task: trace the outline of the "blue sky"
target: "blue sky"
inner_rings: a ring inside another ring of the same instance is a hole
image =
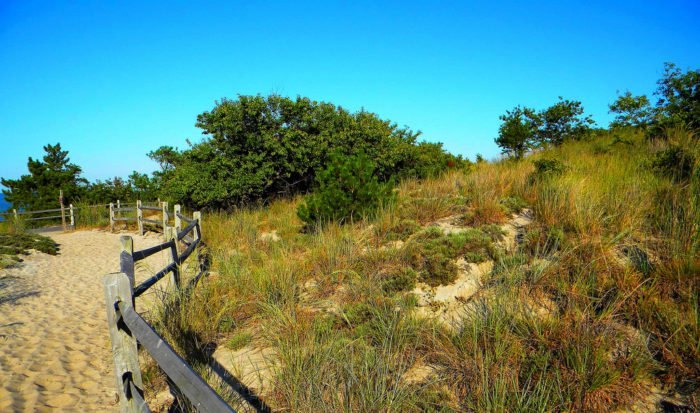
[[[444,142],[448,150],[473,158],[477,152],[493,158],[500,152],[493,142],[499,124],[498,116],[518,103],[543,109],[561,96],[582,101],[587,112],[603,127],[608,124],[607,104],[616,98],[616,92],[652,93],[666,60],[685,68],[700,68],[700,5],[699,1],[473,2],[272,2],[168,2],[144,1],[45,2],[0,0],[0,176],[14,178],[25,172],[27,156],[40,156],[44,144],[61,142],[89,180],[127,175],[132,170],[148,172],[156,168],[145,153],[162,145],[185,147],[185,139],[200,140],[201,132],[194,127],[196,115],[212,108],[216,99],[246,94],[301,95],[332,102],[353,110],[362,108],[422,132],[425,139]]]

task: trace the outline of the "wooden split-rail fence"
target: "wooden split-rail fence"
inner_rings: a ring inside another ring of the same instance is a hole
[[[120,222],[128,223],[135,222],[138,227],[138,232],[142,235],[147,227],[152,227],[157,230],[162,230],[164,234],[170,219],[170,213],[168,207],[168,202],[146,203],[139,200],[131,204],[117,202],[109,204],[109,212],[110,228],[113,232],[116,225]],[[175,205],[173,212],[177,228],[181,218],[181,209],[180,205]]]
[[[163,278],[170,274],[172,287],[183,292],[183,288],[180,274],[181,266],[195,251],[202,241],[201,226],[201,214],[196,211],[191,219],[179,213],[180,207],[175,205],[175,227],[168,226],[168,221],[163,220],[164,233],[167,241],[159,245],[142,250],[134,251],[133,239],[129,236],[121,236],[122,251],[120,258],[120,272],[106,275],[104,281],[107,316],[120,407],[122,412],[149,412],[150,410],[144,398],[143,386],[137,348],[139,344],[155,361],[179,392],[187,398],[199,412],[235,412],[232,408],[205,382],[139,314],[135,308],[136,299]],[[142,283],[135,285],[135,263],[161,251],[170,250],[172,257],[172,262]],[[200,264],[198,273],[187,284],[184,289],[192,289],[201,278],[207,274],[208,269],[206,264]],[[167,206],[162,209],[166,215]],[[187,225],[183,228],[179,228],[183,223]],[[181,249],[180,244],[184,244],[185,248]]]

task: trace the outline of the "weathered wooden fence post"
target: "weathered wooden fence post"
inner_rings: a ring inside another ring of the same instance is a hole
[[[17,224],[19,219],[18,217],[18,213],[16,209],[13,209],[13,215],[14,217],[15,225]]]
[[[64,233],[67,229],[66,224],[65,209],[63,199],[63,192],[61,189],[59,192],[59,199],[61,214],[62,226]]]
[[[115,369],[115,375],[117,391],[121,412],[132,412],[147,411],[144,406],[138,404],[135,397],[127,397],[128,380],[132,380],[138,391],[143,392],[143,386],[139,363],[136,338],[131,335],[128,330],[120,326],[120,315],[117,305],[120,301],[130,306],[133,302],[131,282],[125,273],[115,273],[104,276],[104,284],[108,326],[111,342],[112,353]]]
[[[135,264],[133,256],[133,240],[131,236],[124,235],[120,237],[121,250],[120,257],[120,271],[125,274],[129,280],[131,284],[132,290],[135,284]]]
[[[178,233],[182,230],[181,218],[179,216],[181,213],[181,207],[179,204],[175,204],[174,207],[174,216],[175,228]]]
[[[114,204],[110,202],[109,207],[110,225],[110,231],[113,232],[114,232]]]
[[[143,222],[143,218],[142,201],[137,199],[136,204],[137,219],[138,231],[140,235],[144,235]]]
[[[171,253],[172,259],[176,264],[176,266],[171,273],[172,278],[171,280],[173,284],[176,291],[180,291],[180,266],[176,263],[179,259],[179,247],[177,237],[177,229],[174,227],[166,226],[164,232],[167,241],[173,240],[173,245],[171,248]]]
[[[72,204],[69,204],[70,216],[70,225],[72,230],[75,230],[75,224],[74,209]]]
[[[201,233],[202,215],[200,211],[196,211],[194,212],[193,213],[193,219],[198,221],[198,225],[195,227],[196,235],[196,239],[201,239],[202,235]]]
[[[167,242],[166,229],[168,226],[169,219],[168,212],[168,202],[163,200],[162,205],[162,222],[164,237]]]
[[[117,217],[120,218],[122,217],[121,210],[120,212],[121,206],[121,204],[119,199],[118,199],[116,204],[117,210]]]

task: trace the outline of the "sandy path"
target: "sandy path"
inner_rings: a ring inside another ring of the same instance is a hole
[[[19,268],[0,270],[0,275],[16,277],[12,282],[20,284],[24,291],[37,293],[9,303],[0,304],[0,411],[116,411],[115,387],[106,321],[102,280],[104,274],[117,271],[120,251],[119,235],[98,231],[76,231],[78,232],[51,235],[60,245],[60,255],[54,256],[38,253],[31,254]],[[154,270],[168,262],[167,252],[156,254],[137,270],[137,279],[143,279]],[[133,235],[136,250],[163,242],[157,234],[144,237]]]

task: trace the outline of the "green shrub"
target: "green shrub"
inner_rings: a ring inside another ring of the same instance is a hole
[[[456,278],[458,269],[455,263],[456,259],[463,258],[468,262],[479,263],[496,256],[496,251],[489,235],[478,229],[469,229],[464,232],[445,234],[437,227],[431,227],[416,235],[411,242],[413,264],[420,272],[421,280],[431,286],[444,285],[453,282]]]
[[[526,201],[522,198],[518,196],[513,196],[509,197],[501,198],[500,203],[512,214],[516,214],[522,211],[527,205]]]
[[[387,294],[391,295],[392,294],[403,291],[409,291],[415,288],[415,284],[418,277],[416,271],[409,267],[404,267],[386,274],[381,283],[382,290]]]
[[[238,332],[231,337],[226,343],[226,347],[234,351],[238,350],[244,347],[249,344],[252,340],[252,334],[249,332]]]
[[[560,161],[556,159],[540,159],[533,161],[536,170],[532,172],[529,177],[529,182],[531,183],[540,180],[546,179],[557,176],[562,175],[566,170],[566,166]]]
[[[387,240],[400,240],[404,241],[408,238],[415,233],[420,230],[421,226],[415,220],[409,219],[402,219],[392,226],[387,234]]]
[[[676,182],[680,182],[687,181],[692,175],[696,160],[694,154],[690,151],[678,145],[672,145],[666,149],[657,153],[652,161],[652,167],[655,172],[660,175],[668,178]]]
[[[298,207],[298,215],[302,221],[310,225],[326,221],[344,222],[355,217],[361,217],[374,214],[379,206],[392,202],[395,197],[391,183],[380,183],[375,175],[376,165],[364,154],[348,157],[343,157],[338,153],[333,153],[329,166],[317,176],[318,187],[315,192],[307,197],[305,202]]]

